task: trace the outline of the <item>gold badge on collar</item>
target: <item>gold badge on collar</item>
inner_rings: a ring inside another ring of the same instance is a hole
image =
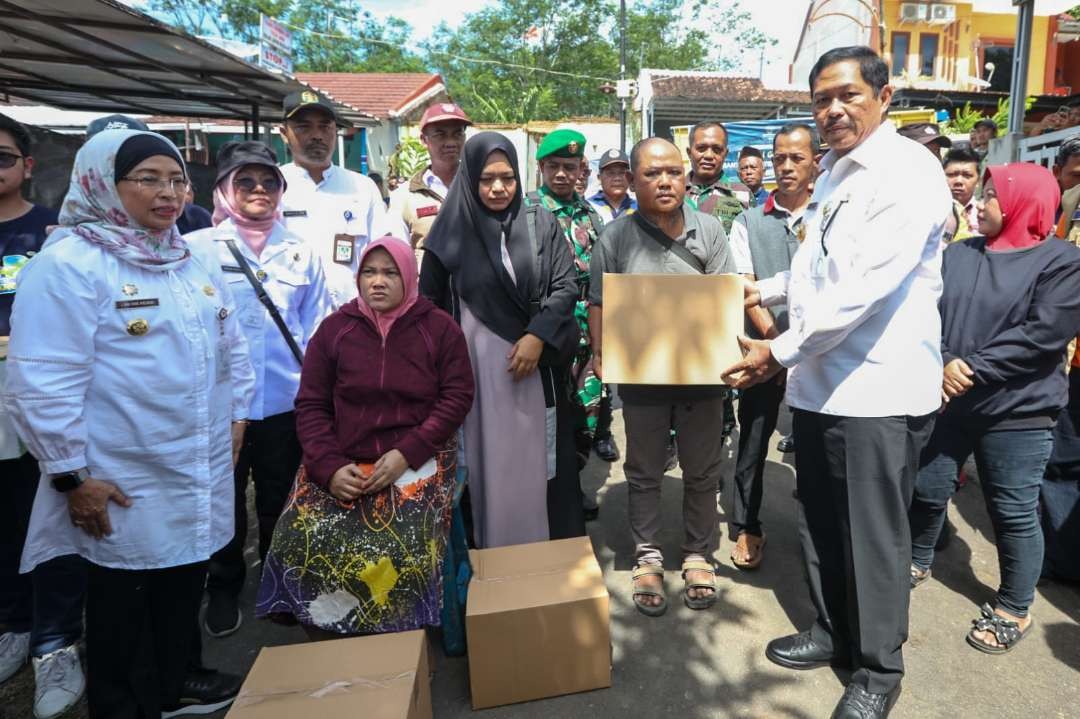
[[[137,286],[131,283],[127,283],[122,286],[121,290],[124,295],[129,296],[133,296],[138,294],[138,290]]]
[[[801,222],[796,226],[796,237],[800,243],[805,239],[806,233],[806,227],[805,223]]]
[[[203,292],[206,296],[211,297],[215,296],[216,293],[214,287],[210,285],[203,286]]]
[[[149,329],[149,323],[144,319],[138,318],[140,319],[135,319],[128,322],[126,328],[129,335],[136,336],[140,336],[145,335]]]

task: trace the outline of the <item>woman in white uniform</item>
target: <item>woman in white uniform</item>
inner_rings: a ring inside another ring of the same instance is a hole
[[[207,589],[210,596],[203,625],[211,636],[225,636],[237,631],[243,618],[238,601],[245,579],[244,545],[247,523],[245,492],[249,474],[254,482],[260,557],[265,558],[277,519],[285,504],[303,454],[295,431],[294,402],[299,386],[302,354],[319,323],[332,310],[322,265],[307,243],[279,223],[281,198],[286,186],[273,151],[262,142],[230,142],[219,149],[217,178],[214,191],[214,227],[185,235],[187,242],[216,256],[235,300],[239,322],[246,337],[256,377],[256,393],[249,412],[250,423],[235,471],[236,491],[236,532],[231,542],[211,559]],[[274,311],[260,301],[257,289],[263,289]]]
[[[19,433],[39,462],[45,479],[39,485],[20,569],[25,572],[54,557],[77,553],[89,561],[86,620],[90,717],[153,716],[177,703],[191,647],[191,623],[197,615],[208,559],[233,536],[233,461],[241,441],[255,382],[247,350],[217,258],[189,247],[174,228],[189,183],[181,156],[169,140],[149,132],[110,130],[95,135],[79,150],[57,228],[23,271],[13,312],[5,398]]]

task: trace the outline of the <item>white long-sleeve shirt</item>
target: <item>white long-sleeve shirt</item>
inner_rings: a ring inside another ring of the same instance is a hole
[[[205,560],[233,536],[234,520],[230,422],[246,418],[255,386],[248,351],[217,256],[198,250],[178,270],[157,272],[137,267],[72,234],[46,246],[22,271],[13,312],[5,396],[17,429],[46,475],[87,468],[93,478],[113,481],[133,502],[128,509],[110,501],[108,508],[113,534],[98,541],[70,523],[66,497],[45,480],[39,483],[21,564],[24,573],[53,557],[76,553],[99,565],[124,569],[166,568]]]
[[[888,121],[843,158],[828,152],[804,218],[808,230],[788,272],[757,283],[764,307],[787,301],[791,328],[772,341],[772,354],[789,371],[786,400],[790,407],[828,414],[864,417],[929,414],[939,408],[942,371],[938,301],[941,291],[941,235],[952,204],[940,163],[919,144],[899,136]]]
[[[301,351],[305,351],[308,341],[321,321],[331,310],[331,301],[326,286],[322,263],[310,246],[276,222],[259,259],[241,239],[232,220],[225,220],[219,226],[190,233],[184,237],[190,245],[202,248],[216,256],[236,307],[238,319],[249,348],[255,376],[255,390],[248,417],[257,420],[293,410],[295,397],[299,386],[301,367],[268,311],[258,299],[254,289],[225,242],[232,238],[243,256],[262,283]]]
[[[388,212],[376,185],[366,176],[332,165],[324,170],[322,182],[316,183],[305,169],[291,162],[280,169],[288,185],[282,199],[283,221],[286,228],[303,239],[323,261],[328,289],[335,309],[359,295],[356,280],[360,252],[369,241],[389,234],[409,243],[409,235],[400,217],[392,217]],[[344,254],[340,241],[347,236],[351,239],[352,251]]]

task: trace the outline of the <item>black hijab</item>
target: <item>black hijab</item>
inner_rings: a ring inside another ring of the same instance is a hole
[[[424,243],[425,251],[432,252],[451,275],[457,293],[481,323],[506,341],[515,342],[523,336],[530,319],[528,308],[535,259],[531,251],[516,150],[510,140],[499,133],[486,131],[472,137],[464,144],[463,157],[445,200]],[[479,198],[479,178],[491,154],[497,151],[504,152],[514,170],[517,186],[513,200],[506,210],[496,213],[488,209]],[[502,262],[501,241],[503,233],[514,272],[513,279]]]

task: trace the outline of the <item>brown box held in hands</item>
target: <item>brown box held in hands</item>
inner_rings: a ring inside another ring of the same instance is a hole
[[[261,650],[226,719],[296,719],[302,717],[328,719],[431,719],[432,713],[426,636],[423,631],[405,632],[265,648]]]
[[[607,687],[611,686],[611,658],[608,593],[589,537],[582,537],[469,552],[474,572],[469,588],[466,622],[472,707],[478,709]]]
[[[736,338],[744,332],[743,285],[739,275],[639,274],[605,274],[603,278],[602,342],[602,368],[604,382],[614,384],[681,385],[723,385],[721,373],[743,357]]]

